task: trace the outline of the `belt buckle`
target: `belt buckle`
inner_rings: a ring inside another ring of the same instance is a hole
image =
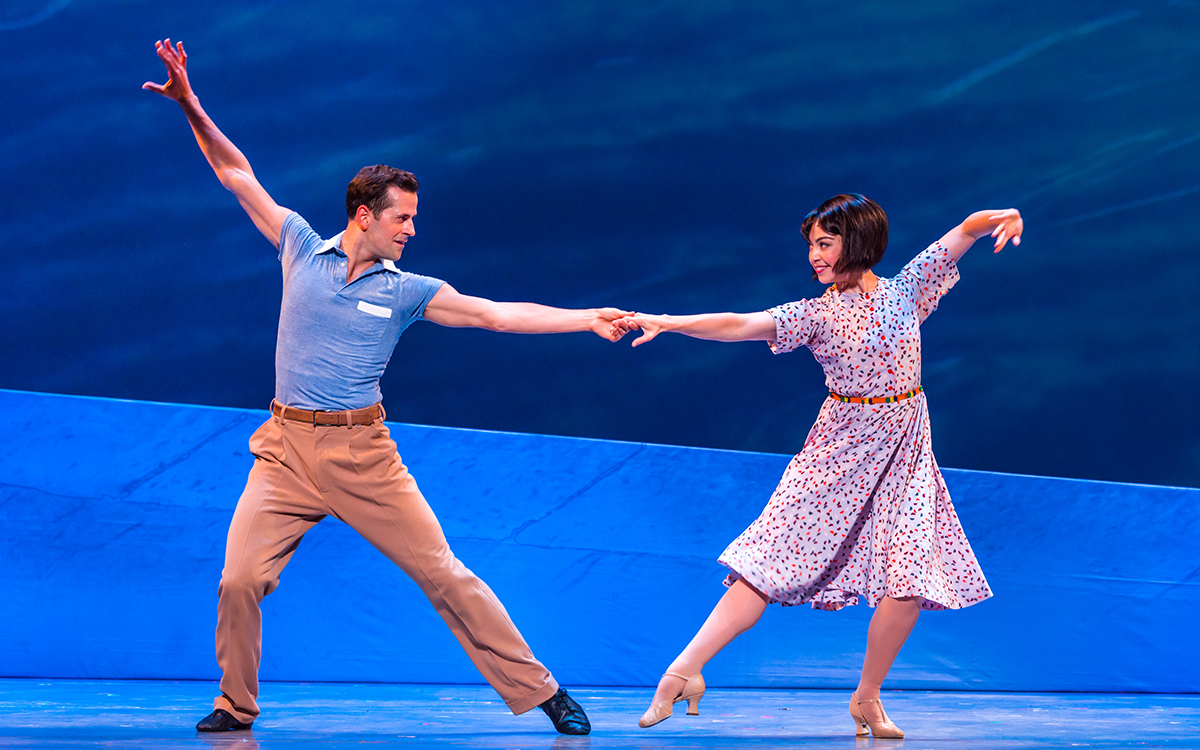
[[[350,426],[352,422],[349,414],[342,410],[322,410],[318,411],[314,410],[313,426],[343,426],[342,419],[342,415],[345,414],[346,426]],[[317,421],[317,414],[326,414],[334,417],[333,421],[327,421],[322,423]]]

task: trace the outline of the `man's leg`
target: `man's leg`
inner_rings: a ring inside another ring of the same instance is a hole
[[[303,467],[314,427],[292,424],[285,426],[273,417],[251,437],[250,447],[256,458],[233,516],[227,538],[225,564],[219,589],[216,655],[223,674],[220,685],[221,693],[214,701],[214,710],[223,710],[240,723],[249,724],[257,717],[258,671],[261,653],[261,600],[278,586],[280,574],[299,544],[303,534],[325,516],[316,491]]]
[[[560,689],[550,673],[535,657],[498,599],[487,585],[460,562],[450,549],[439,523],[398,454],[382,422],[359,428],[331,428],[349,441],[349,450],[332,454],[323,466],[331,472],[329,485],[339,490],[328,495],[330,509],[408,574],[427,596],[477,668],[517,715],[552,699]]]

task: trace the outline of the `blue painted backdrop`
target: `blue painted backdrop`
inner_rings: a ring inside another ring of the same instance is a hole
[[[0,570],[7,572],[0,604],[0,674],[7,676],[211,679],[218,675],[213,654],[216,596],[229,520],[251,461],[245,443],[266,412],[0,392],[0,411],[9,419],[0,448]],[[791,456],[393,424],[400,452],[439,517],[455,553],[493,587],[539,658],[567,685],[651,685],[698,628],[719,596],[725,571],[714,558],[761,510]],[[1200,489],[1169,488],[949,470],[946,484],[996,597],[961,611],[925,613],[888,678],[891,688],[1194,692],[1200,690],[1200,652],[1187,646],[1200,610],[1193,540],[1200,534]],[[276,590],[264,600],[263,679],[478,683],[479,675],[414,583],[348,527],[328,518],[307,534]],[[858,679],[870,609],[862,605],[835,613],[775,607],[705,668],[706,680],[713,686],[852,687]]]
[[[1200,189],[1200,5],[1180,0],[1145,2],[802,3],[753,1],[462,2],[335,3],[328,0],[202,3],[18,0],[0,6],[1,184],[0,387],[259,408],[271,398],[279,280],[274,253],[213,178],[176,106],[138,88],[164,76],[151,44],[165,35],[186,41],[195,87],[214,118],[247,154],[268,191],[327,235],[342,229],[344,185],[362,163],[384,162],[413,170],[424,181],[418,230],[402,265],[447,280],[466,293],[571,306],[607,304],[653,311],[754,310],[821,291],[809,277],[798,227],[803,214],[830,194],[854,189],[876,198],[892,216],[892,244],[880,270],[887,275],[973,209],[1017,205],[1029,219],[1026,243],[995,258],[984,249],[965,258],[962,281],[926,326],[926,372],[938,458],[948,467],[1200,486],[1200,309],[1195,301],[1200,265],[1195,228]],[[636,351],[587,336],[517,337],[420,325],[404,336],[383,385],[390,415],[409,422],[792,453],[800,445],[824,393],[818,369],[805,353],[774,359],[763,346],[664,340]]]

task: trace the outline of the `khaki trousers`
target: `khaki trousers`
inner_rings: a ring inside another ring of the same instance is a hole
[[[318,426],[272,417],[250,438],[250,449],[256,459],[230,525],[219,593],[216,656],[223,673],[215,708],[226,710],[241,722],[252,722],[260,713],[256,703],[261,646],[261,600],[278,586],[281,573],[307,531],[329,514],[347,523],[412,578],[429,599],[481,673],[517,715],[553,697],[559,687],[546,668],[538,662],[492,590],[460,562],[450,550],[439,523],[404,464],[382,420],[364,426],[344,427]]]

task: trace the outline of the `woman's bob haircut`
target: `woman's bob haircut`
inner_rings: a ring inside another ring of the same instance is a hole
[[[813,228],[818,225],[823,231],[842,238],[842,251],[833,271],[839,274],[843,273],[860,274],[868,270],[880,261],[884,254],[888,239],[888,220],[882,208],[873,201],[860,194],[840,194],[827,200],[805,217],[801,228],[806,242],[810,242]]]

